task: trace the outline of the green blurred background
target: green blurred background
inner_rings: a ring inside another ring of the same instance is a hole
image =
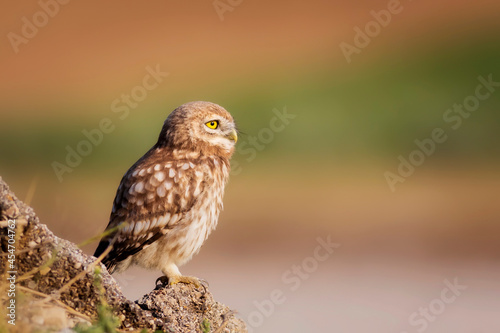
[[[400,10],[348,63],[341,50],[341,43],[354,44],[355,29],[375,20],[370,12],[388,9],[388,1],[274,1],[210,2],[150,1],[146,3],[115,1],[74,1],[62,6],[27,42],[12,47],[12,33],[21,36],[25,16],[30,22],[42,6],[36,1],[6,4],[2,13],[1,72],[0,174],[22,200],[26,199],[55,234],[78,243],[101,232],[106,224],[115,191],[123,173],[155,142],[165,117],[178,105],[195,99],[216,102],[232,113],[241,131],[240,148],[233,158],[239,167],[230,180],[219,225],[200,253],[181,271],[208,279],[215,297],[235,308],[254,330],[263,332],[294,331],[390,332],[417,331],[407,317],[439,295],[443,279],[457,278],[470,288],[429,327],[427,332],[489,332],[500,327],[491,310],[500,306],[499,270],[500,90],[494,92],[454,131],[442,118],[446,110],[475,92],[479,75],[500,82],[500,3],[496,1],[401,1]],[[416,147],[414,141],[428,138],[435,127],[444,129],[449,138],[392,192],[383,173],[397,172],[399,154],[406,158]],[[85,138],[81,131],[96,129],[103,118],[110,118],[115,127],[60,183],[52,167],[54,160],[64,164],[67,146],[74,148]],[[329,236],[342,245],[328,261],[321,262],[296,291],[289,290],[281,275],[313,253],[317,237]],[[149,66],[170,74],[121,120],[112,110],[112,102],[141,84]],[[252,157],[242,149],[269,126],[277,108],[296,116]],[[150,290],[158,273],[134,269],[118,279],[128,297],[136,298]],[[275,307],[271,315],[255,315],[258,303],[275,288],[285,290],[286,302]],[[213,3],[225,3],[232,8],[219,16]],[[83,249],[92,254],[96,243]]]

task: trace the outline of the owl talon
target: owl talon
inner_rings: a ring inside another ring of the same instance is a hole
[[[207,293],[207,290],[209,286],[209,284],[206,280],[202,279],[199,279],[200,282],[202,287],[203,287],[203,295]]]
[[[162,286],[167,285],[169,284],[169,280],[168,277],[163,275],[163,276],[158,277],[155,282],[155,286],[159,286],[158,285]]]
[[[204,279],[199,279],[200,284],[206,289],[210,286],[209,285],[208,281],[207,281]]]

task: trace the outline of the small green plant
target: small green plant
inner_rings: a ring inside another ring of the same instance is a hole
[[[202,322],[200,324],[201,331],[204,333],[209,333],[211,329],[211,325],[209,321],[205,318],[204,318]]]
[[[78,333],[118,333],[117,328],[120,324],[119,319],[114,316],[110,307],[107,305],[100,304],[97,308],[98,316],[97,320],[91,326],[85,325],[80,325],[75,326],[74,330]]]
[[[97,308],[97,312],[98,316],[96,321],[90,326],[86,325],[78,325],[73,329],[78,333],[118,333],[117,329],[120,325],[120,320],[114,316],[111,307],[107,303],[104,296],[103,297],[104,291],[101,282],[100,268],[96,267],[94,271],[94,284],[98,291],[100,295],[101,304],[99,304]]]

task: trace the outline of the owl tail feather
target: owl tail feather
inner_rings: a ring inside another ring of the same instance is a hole
[[[98,246],[95,251],[93,256],[97,258],[98,257],[107,250],[108,247],[112,246],[111,242],[108,240],[102,240],[98,245]],[[109,273],[111,274],[115,271],[116,264],[114,260],[110,259],[109,252],[102,260],[101,262],[105,265]]]

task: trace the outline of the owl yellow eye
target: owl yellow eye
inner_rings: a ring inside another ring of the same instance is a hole
[[[219,122],[217,120],[214,120],[210,121],[206,123],[204,124],[211,129],[217,129],[219,125]]]

